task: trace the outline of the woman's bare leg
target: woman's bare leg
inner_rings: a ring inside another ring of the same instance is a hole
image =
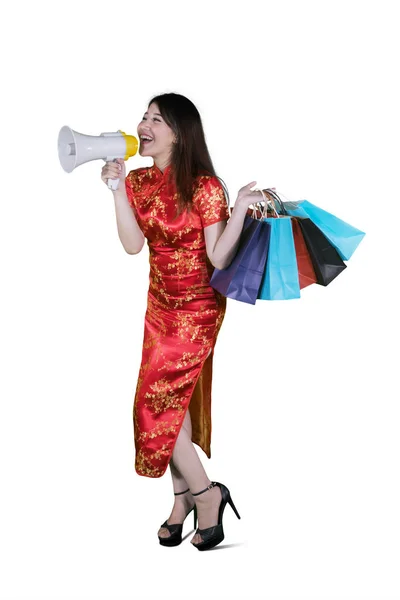
[[[190,492],[173,497],[176,499],[171,513],[167,520],[168,524],[181,523],[184,521],[185,517],[194,504],[194,500]],[[176,467],[172,458],[169,464],[173,485],[173,489],[174,493],[182,492],[190,487],[183,476]],[[182,428],[185,428],[190,440],[192,433],[192,428],[189,410],[186,413]],[[164,527],[159,529],[158,534],[159,536],[164,538],[170,536],[169,530]]]
[[[208,486],[211,482],[207,475],[191,440],[191,424],[189,411],[188,410],[184,419],[190,421],[190,427],[187,423],[181,429],[176,442],[172,458],[174,466],[183,477],[192,493],[199,492]],[[198,527],[201,529],[207,528],[217,524],[218,520],[218,513],[221,500],[221,492],[219,487],[217,485],[199,496],[194,497],[189,493],[176,497],[189,496],[192,507],[194,499],[195,500],[198,514]],[[198,543],[202,541],[200,534],[195,534],[191,542]]]

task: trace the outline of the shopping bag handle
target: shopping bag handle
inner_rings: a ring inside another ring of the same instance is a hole
[[[290,216],[289,215],[285,207],[283,202],[276,191],[276,190],[269,188],[265,189],[267,190],[263,190],[268,193],[268,195],[272,196],[275,201],[276,199],[277,204],[279,207],[281,211],[282,215],[286,216]]]
[[[284,195],[281,191],[277,192],[276,192],[275,188],[272,188],[275,192],[276,195],[279,195],[279,199],[280,198],[284,208],[287,212],[288,207],[290,209],[294,209],[298,207],[299,206],[299,202],[302,202],[302,200],[291,200]],[[284,203],[283,204],[282,198],[284,198],[286,202]]]
[[[266,189],[268,190],[258,190],[256,191],[260,191],[263,197],[264,201],[264,205],[261,218],[263,219],[268,217],[267,211],[268,207],[268,205],[270,205],[275,213],[276,217],[279,218],[280,216],[275,207],[274,201],[266,199],[268,195],[271,199],[272,193],[270,197],[270,188]]]
[[[263,217],[263,212],[262,201],[254,201],[252,204],[252,209],[250,204],[249,209],[252,210],[251,218],[255,219],[256,220],[263,220],[264,216]],[[255,189],[254,192],[259,192],[263,197],[265,202],[265,197],[261,189]],[[257,210],[260,214],[260,216],[258,219],[257,214]]]

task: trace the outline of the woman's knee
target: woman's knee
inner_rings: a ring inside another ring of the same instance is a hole
[[[192,430],[192,426],[190,414],[189,409],[186,412],[185,417],[183,423],[183,427],[186,431],[188,434],[190,438],[191,436]]]
[[[181,446],[188,445],[186,444],[191,443],[191,432],[187,430],[187,429],[184,424],[183,424],[181,428],[177,437],[176,443],[175,445],[180,447]]]

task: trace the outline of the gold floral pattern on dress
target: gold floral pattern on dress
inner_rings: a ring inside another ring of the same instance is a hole
[[[165,412],[166,409],[171,408],[175,409],[179,411],[182,410],[182,400],[174,390],[173,385],[164,378],[148,385],[151,391],[145,392],[144,397],[151,401],[144,404],[156,413]]]
[[[193,203],[197,205],[203,227],[205,227],[221,220],[221,209],[226,210],[227,218],[229,218],[228,206],[226,200],[223,188],[221,184],[216,184],[217,178],[213,177],[202,177],[199,183],[193,198]]]
[[[156,421],[156,425],[149,431],[143,431],[138,434],[138,440],[143,443],[148,440],[171,433],[176,433],[176,429],[179,424],[179,420],[177,418],[174,422],[168,421],[159,421],[161,420]]]

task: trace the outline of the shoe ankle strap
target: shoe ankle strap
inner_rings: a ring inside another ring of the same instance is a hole
[[[211,482],[209,486],[208,486],[204,489],[201,491],[197,493],[192,493],[193,496],[197,496],[203,493],[212,488],[216,485],[216,482]]]
[[[183,494],[189,491],[189,487],[187,490],[181,492],[175,493],[174,494],[175,496]]]

